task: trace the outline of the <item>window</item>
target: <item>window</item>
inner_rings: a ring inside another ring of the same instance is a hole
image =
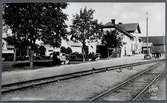
[[[53,52],[53,50],[48,50],[49,52]]]
[[[13,48],[8,48],[8,50],[13,50]]]

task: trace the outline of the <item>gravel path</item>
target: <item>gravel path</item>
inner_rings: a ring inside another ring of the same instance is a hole
[[[140,71],[153,64],[152,62],[152,64],[148,64],[140,66],[135,67],[133,70],[123,69],[123,71],[121,72],[117,72],[117,70],[92,75],[79,78],[75,79],[68,80],[57,83],[51,83],[46,85],[40,86],[35,87],[26,89],[22,91],[17,91],[7,94],[2,95],[2,100],[43,100],[85,100],[90,97],[105,90],[119,82],[124,80],[128,78],[130,76]]]

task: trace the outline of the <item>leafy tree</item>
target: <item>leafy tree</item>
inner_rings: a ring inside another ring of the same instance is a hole
[[[67,47],[66,52],[67,54],[71,54],[72,53],[72,49],[69,47]]]
[[[85,60],[85,56],[86,54],[85,50],[87,46],[86,45],[86,41],[89,40],[91,41],[101,37],[102,31],[100,29],[100,24],[98,24],[98,21],[93,18],[93,16],[94,10],[91,9],[87,10],[86,6],[85,8],[80,10],[79,14],[75,14],[73,17],[73,19],[71,27],[71,36],[72,34],[71,39],[74,41],[78,41],[82,43],[82,47],[83,61]]]
[[[103,44],[108,48],[108,57],[109,55],[109,50],[112,50],[114,48],[118,48],[122,46],[122,38],[118,32],[117,30],[114,30],[110,31],[106,31],[106,33],[104,36],[103,34],[102,43]]]
[[[61,54],[62,53],[66,53],[66,49],[63,45],[60,49]]]
[[[65,48],[63,45],[60,49],[60,52],[63,53],[69,54],[72,53],[72,49],[69,47]]]
[[[62,9],[64,9],[67,7],[67,3],[61,2],[57,2],[59,3],[7,3],[3,5],[4,7],[3,18],[5,22],[11,29],[17,40],[21,40],[22,41],[23,39],[27,40],[30,48],[30,68],[33,68],[33,52],[34,54],[36,40],[38,39],[42,40],[45,44],[49,44],[53,46],[54,47],[59,47],[61,44],[61,37],[64,38],[66,38],[67,30],[66,32],[67,25],[65,24],[65,20],[67,20],[67,15],[63,13]]]

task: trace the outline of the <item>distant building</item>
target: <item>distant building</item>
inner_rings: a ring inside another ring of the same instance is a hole
[[[51,53],[56,52],[60,52],[60,48],[63,47],[68,48],[66,47],[70,47],[72,50],[72,52],[75,52],[82,53],[82,44],[78,42],[67,41],[63,39],[62,38],[62,42],[60,47],[54,47],[48,44],[43,44],[42,40],[41,42],[37,42],[40,44],[38,45],[43,45],[46,49],[45,55],[48,56],[50,56]]]
[[[143,42],[142,45],[142,52],[143,54],[147,54],[149,50],[149,52],[152,52],[153,44],[152,43],[148,43],[148,44],[145,42]],[[148,47],[148,51],[147,49]]]
[[[72,52],[75,52],[82,53],[82,43],[81,42],[77,42],[71,41],[72,40],[67,41],[63,39],[62,40],[61,46],[57,48],[58,47],[52,47],[51,45],[47,44],[43,44],[43,42],[42,41],[38,41],[37,44],[42,45],[46,48],[46,50],[45,55],[48,56],[52,53],[55,52],[60,52],[60,48],[63,47],[68,48],[66,47],[70,47],[72,50]],[[97,42],[94,42],[86,41],[86,44],[88,48],[88,53],[94,52],[95,54],[96,52],[96,48]]]
[[[165,36],[148,36],[148,40],[150,40],[147,42],[152,43],[151,50],[151,52],[158,52],[165,53],[165,48],[166,44],[165,43]],[[143,51],[146,45],[146,43],[147,38],[145,37],[141,37],[141,38],[144,44],[145,42],[145,44],[142,45]]]
[[[14,54],[14,46],[13,45],[9,45],[3,38],[2,41],[2,54]]]
[[[9,45],[2,37],[2,59],[5,60],[13,60],[14,52],[14,46],[13,45]]]
[[[120,51],[120,55],[121,57],[134,54],[138,54],[141,53],[142,49],[142,44],[140,38],[139,38],[141,31],[138,23],[120,23],[116,24],[115,21],[115,19],[112,19],[111,22],[106,23],[103,27],[102,27],[104,31],[108,30],[112,30],[116,29],[119,32],[123,39],[122,38],[123,44],[123,46],[119,49],[121,49]]]
[[[67,42],[68,48],[69,46],[72,50],[72,52],[75,52],[82,53],[82,44],[79,42],[68,41],[64,41],[64,43]],[[66,46],[64,45],[62,44],[62,46]]]
[[[7,36],[11,36],[12,34],[11,28],[10,30],[8,26],[3,26],[2,35],[2,55],[5,54],[12,54],[13,56],[14,52],[14,46],[13,45],[9,45],[5,39]],[[6,28],[6,29],[5,30],[5,28]]]

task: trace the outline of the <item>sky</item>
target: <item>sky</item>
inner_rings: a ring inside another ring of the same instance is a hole
[[[123,23],[139,23],[139,25],[141,29],[141,35],[145,36],[146,34],[146,16],[147,18],[146,12],[148,12],[148,35],[151,36],[160,36],[165,35],[165,3],[112,3],[110,2],[106,3],[100,2],[86,2],[88,3],[83,2],[73,3],[75,2],[71,3],[67,3],[69,4],[67,8],[64,10],[63,10],[68,16],[68,21],[66,21],[67,25],[71,25],[73,16],[74,15],[79,12],[81,8],[87,7],[87,9],[93,9],[95,10],[94,14],[94,18],[97,19],[98,19],[98,21],[103,23],[104,24],[111,21],[111,19],[115,19],[116,21],[116,23],[122,22]]]

